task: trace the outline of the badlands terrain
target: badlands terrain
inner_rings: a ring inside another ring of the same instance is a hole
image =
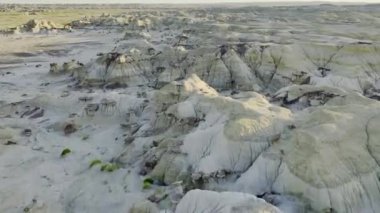
[[[327,4],[280,6],[230,5],[118,5],[44,6],[0,5],[0,213],[122,213],[241,213],[246,212],[269,213],[379,213],[380,207],[380,5],[335,5]]]

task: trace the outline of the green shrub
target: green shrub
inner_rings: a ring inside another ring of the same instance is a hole
[[[152,184],[148,183],[144,183],[143,185],[143,189],[150,189]]]
[[[152,185],[154,182],[155,181],[151,178],[147,178],[143,180],[143,189],[150,189]]]
[[[92,168],[94,166],[102,163],[102,161],[98,159],[95,159],[90,162],[90,166],[88,167]]]
[[[115,170],[119,169],[119,166],[117,164],[113,163],[107,163],[102,165],[100,170],[102,171],[111,172],[115,171]]]
[[[71,150],[69,148],[65,148],[61,153],[61,157],[64,157],[70,153],[71,153]]]

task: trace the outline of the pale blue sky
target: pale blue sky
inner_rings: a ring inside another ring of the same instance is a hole
[[[302,2],[310,2],[310,0],[0,0],[0,3],[56,3],[68,3],[66,4],[78,3],[127,3],[125,4],[132,3],[186,3],[206,3],[229,2],[287,2],[291,1],[293,2],[297,1]],[[380,3],[380,0],[366,0],[362,1],[358,0],[330,0],[330,2],[355,2],[366,3],[364,2],[371,3]]]

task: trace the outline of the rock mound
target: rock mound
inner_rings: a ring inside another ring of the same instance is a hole
[[[178,205],[175,212],[178,213],[203,212],[208,213],[214,212],[231,213],[241,213],[245,212],[258,213],[262,212],[271,213],[282,213],[279,209],[267,203],[263,200],[255,197],[253,195],[235,192],[222,192],[220,193],[212,191],[193,190],[187,193]]]
[[[68,28],[62,25],[54,23],[54,22],[47,20],[32,19],[23,25],[17,27],[12,31],[15,33],[32,33],[49,32],[57,30],[69,30]]]
[[[137,163],[135,155],[143,156],[143,173],[164,184],[170,185],[177,181],[182,181],[186,189],[197,188],[218,187],[222,189],[246,192],[257,195],[270,194],[292,195],[309,205],[313,210],[320,211],[332,210],[339,212],[351,212],[374,211],[380,207],[377,202],[380,198],[380,192],[376,186],[380,184],[378,178],[380,154],[376,125],[379,125],[380,104],[359,94],[349,94],[337,89],[308,86],[285,89],[277,95],[296,100],[317,92],[333,94],[326,102],[311,106],[295,114],[284,108],[273,105],[262,95],[252,92],[242,92],[231,97],[222,96],[194,74],[184,80],[172,82],[156,92],[153,104],[150,108],[154,115],[149,123],[137,133],[154,138],[149,151],[139,151],[137,141],[132,142],[125,153],[119,158],[120,162],[131,164]],[[222,183],[226,180],[237,180],[236,184],[226,188]]]

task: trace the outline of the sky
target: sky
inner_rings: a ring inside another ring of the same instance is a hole
[[[290,2],[288,1],[295,2],[310,2],[310,0],[0,0],[0,3],[17,3],[15,4],[22,3],[42,4],[49,3],[65,3],[69,4],[76,3],[81,3],[85,4],[90,3],[126,3],[124,4],[133,3],[156,3],[154,4],[163,3],[206,3],[239,2]],[[330,0],[330,2],[347,2],[376,3],[380,3],[380,0]]]

